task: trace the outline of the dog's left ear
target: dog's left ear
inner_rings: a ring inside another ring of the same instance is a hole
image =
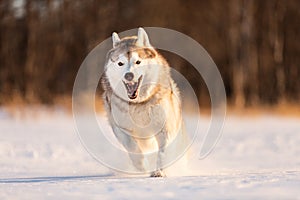
[[[115,32],[112,33],[112,34],[113,47],[114,49],[119,41],[120,43],[120,39],[117,33]]]
[[[138,34],[137,38],[136,45],[139,46],[151,47],[151,45],[147,34],[144,29],[140,27],[139,29],[138,27]]]

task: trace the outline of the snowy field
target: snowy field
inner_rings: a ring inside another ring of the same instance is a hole
[[[0,199],[97,199],[101,200],[108,199],[240,199],[300,199],[300,118],[284,117],[265,115],[250,117],[227,116],[221,139],[212,153],[203,160],[192,158],[185,172],[175,173],[166,178],[135,177],[124,174],[114,172],[100,164],[89,155],[82,145],[75,130],[75,126],[71,115],[58,110],[50,112],[44,109],[19,113],[12,115],[0,108]],[[201,118],[202,124],[208,124],[209,119],[205,117]],[[105,120],[101,116],[99,120]]]

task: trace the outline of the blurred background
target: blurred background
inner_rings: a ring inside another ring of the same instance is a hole
[[[300,92],[300,44],[298,40],[300,32],[300,0],[226,0],[166,0],[162,1],[156,0],[147,1],[135,0],[116,0],[112,1],[94,0],[0,0],[0,105],[11,104],[38,104],[55,105],[63,99],[70,103],[73,85],[77,71],[87,54],[99,43],[110,36],[113,31],[121,32],[132,28],[152,26],[170,28],[188,35],[200,43],[209,53],[219,68],[224,81],[229,105],[234,108],[263,107],[287,105],[293,105],[299,108]],[[191,83],[202,105],[209,105],[208,93],[200,75],[184,60],[164,52],[172,67],[180,71]]]

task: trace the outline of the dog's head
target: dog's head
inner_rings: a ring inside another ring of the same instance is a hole
[[[143,28],[138,28],[138,36],[126,37],[121,40],[116,32],[112,33],[113,49],[108,52],[105,70],[106,76],[112,89],[116,95],[125,100],[131,102],[142,102],[148,99],[154,94],[157,83],[163,62],[159,57],[157,52],[151,45],[147,34]]]

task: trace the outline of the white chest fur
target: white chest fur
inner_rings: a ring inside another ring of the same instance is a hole
[[[121,100],[118,97],[112,96],[111,103],[111,118],[117,126],[128,134],[134,137],[139,138],[149,138],[159,133],[165,127],[166,121],[166,110],[163,105],[158,103],[154,103],[151,101],[145,103],[137,104],[130,104]]]

